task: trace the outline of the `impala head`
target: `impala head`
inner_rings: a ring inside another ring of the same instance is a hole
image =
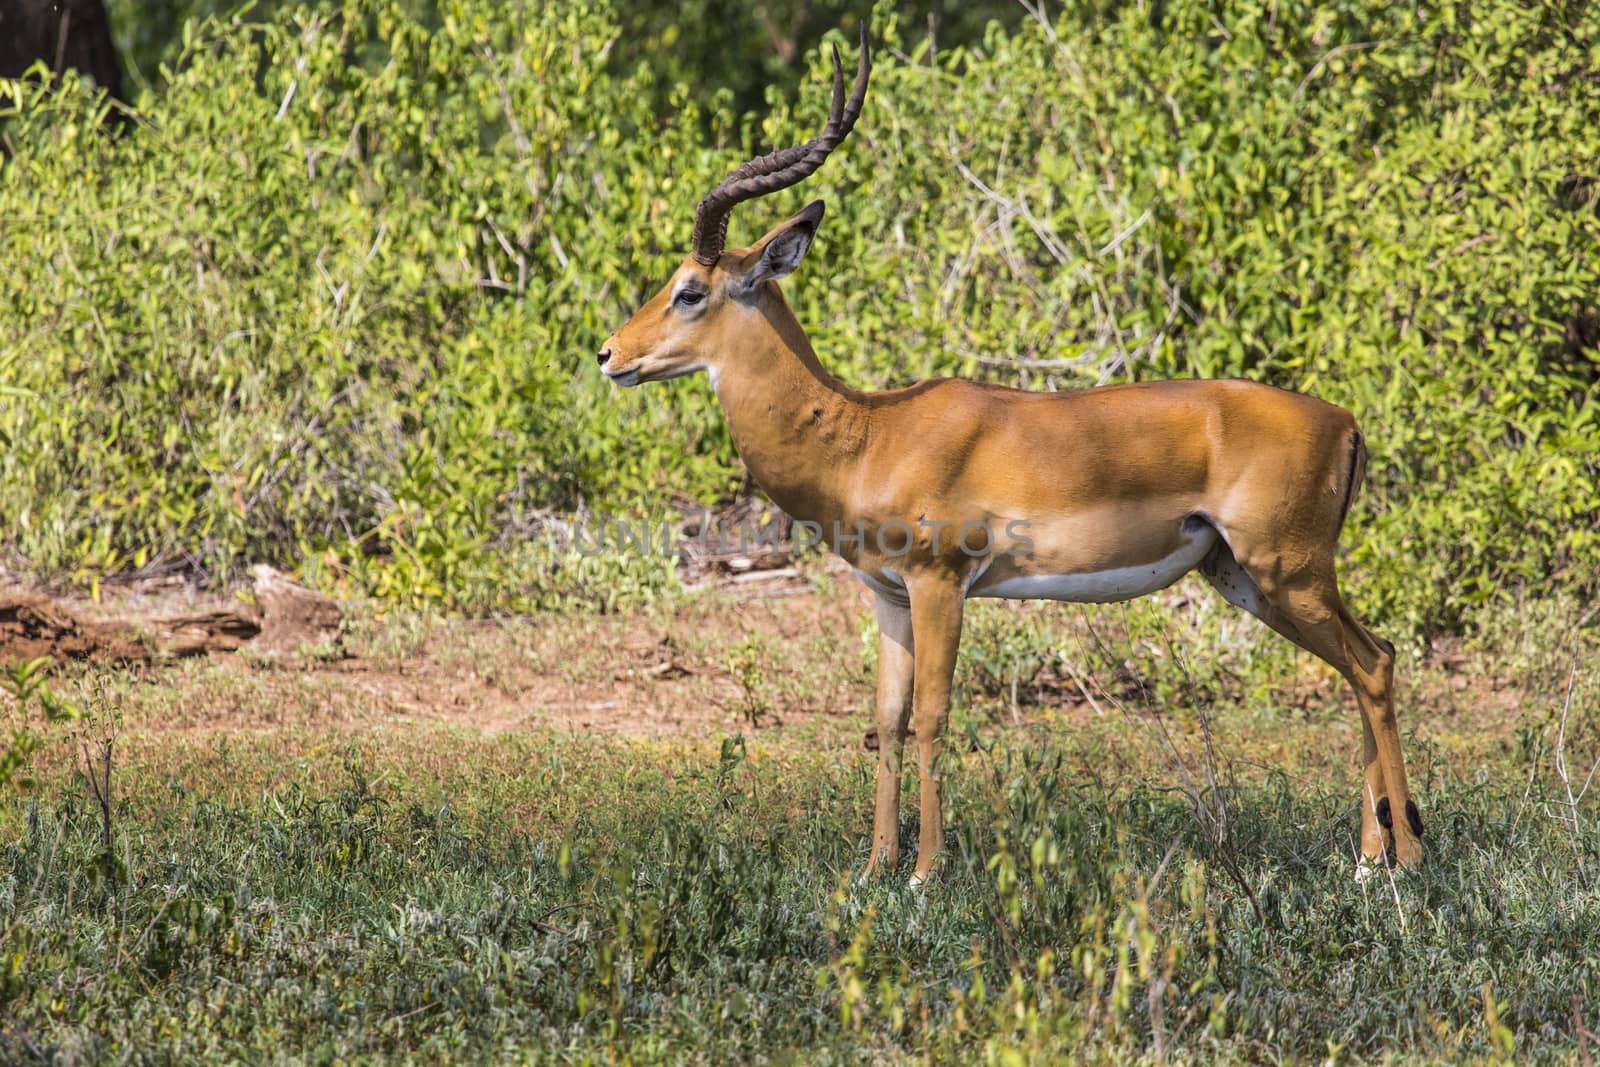
[[[821,133],[811,141],[743,163],[701,200],[696,213],[691,252],[661,290],[607,341],[597,358],[605,375],[625,386],[669,379],[699,370],[714,370],[748,314],[759,313],[762,302],[777,295],[774,283],[794,271],[808,249],[825,211],[822,201],[815,201],[748,248],[724,250],[729,214],[736,204],[792,186],[816,171],[853,128],[864,100],[871,65],[863,26],[859,64],[853,91],[846,101],[842,68],[837,49],[834,53],[833,97],[829,120]]]

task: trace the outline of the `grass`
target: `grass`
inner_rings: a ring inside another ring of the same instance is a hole
[[[868,717],[837,707],[871,666],[853,593],[830,589],[814,611],[856,625],[843,661],[837,629],[755,631],[725,603],[686,602],[653,617],[477,627],[413,619],[365,620],[356,651],[423,677],[444,666],[528,698],[523,662],[559,673],[583,650],[587,680],[620,676],[633,644],[678,621],[684,671],[735,703],[702,729],[645,738],[570,733],[545,720],[489,730],[467,716],[394,721],[370,680],[216,663],[179,665],[142,678],[68,671],[54,685],[87,710],[76,739],[59,738],[35,757],[36,786],[0,812],[0,1058],[20,1062],[680,1061],[684,1062],[1384,1060],[1577,1060],[1600,1018],[1600,831],[1590,796],[1571,806],[1551,758],[1559,737],[1575,795],[1596,751],[1596,672],[1567,670],[1594,638],[1574,639],[1575,604],[1545,603],[1480,623],[1476,642],[1407,657],[1407,751],[1427,822],[1428,866],[1419,873],[1352,881],[1357,820],[1354,709],[1316,666],[1254,631],[1231,631],[1202,604],[1057,611],[985,606],[974,615],[955,718],[947,860],[930,890],[910,891],[899,878],[862,885],[874,758],[858,744]],[[737,722],[743,698],[792,709],[810,678],[830,694],[810,716],[759,729]],[[739,644],[788,652],[737,678],[708,679]],[[108,817],[84,770],[108,737],[115,755]],[[901,844],[914,848],[916,820],[908,807]]]

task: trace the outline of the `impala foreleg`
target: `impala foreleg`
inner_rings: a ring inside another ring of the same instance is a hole
[[[878,762],[872,852],[866,871],[868,877],[881,870],[892,870],[898,862],[898,829],[902,755],[906,728],[912,705],[914,676],[911,613],[908,605],[879,593],[877,600],[877,616],[880,633],[876,710],[878,745]]]
[[[959,582],[930,577],[910,588],[910,610],[916,650],[912,715],[916,739],[919,776],[919,804],[920,826],[917,860],[911,883],[916,886],[928,879],[943,845],[942,792],[942,736],[946,723],[962,623],[963,591]]]

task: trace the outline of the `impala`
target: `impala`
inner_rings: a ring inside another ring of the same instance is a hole
[[[800,266],[825,212],[815,201],[747,248],[724,248],[729,213],[737,204],[793,185],[814,172],[851,131],[864,101],[871,62],[863,32],[858,72],[848,101],[836,48],[831,116],[816,139],[742,164],[699,202],[690,252],[665,286],[607,341],[597,358],[605,376],[624,387],[708,371],[738,452],[768,497],[853,566],[874,595],[881,635],[876,710],[880,743],[870,873],[897,865],[901,759],[908,723],[914,730],[920,793],[920,830],[913,885],[928,878],[943,843],[940,755],[966,598],[978,597],[1113,602],[1152,593],[1196,569],[1231,603],[1331,665],[1353,688],[1363,723],[1360,877],[1384,861],[1390,835],[1399,866],[1420,863],[1422,824],[1409,794],[1394,709],[1394,648],[1355,620],[1337,588],[1334,551],[1349,506],[1363,480],[1366,452],[1353,415],[1318,399],[1243,380],[1180,380],[1039,394],[949,378],[886,392],[860,392],[838,382],[821,364],[776,283]]]

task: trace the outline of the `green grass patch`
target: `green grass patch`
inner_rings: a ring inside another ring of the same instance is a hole
[[[1600,903],[1589,881],[1600,853],[1600,828],[1585,810],[1575,830],[1514,772],[1484,782],[1436,770],[1424,790],[1429,865],[1420,873],[1354,884],[1355,777],[1303,790],[1279,775],[1221,791],[1227,831],[1219,840],[1179,792],[1095,780],[1081,771],[1085,750],[1061,731],[970,731],[952,779],[948,861],[929,890],[849,880],[864,861],[872,757],[788,740],[627,743],[538,732],[490,738],[442,727],[354,739],[305,733],[290,740],[138,742],[113,774],[110,851],[94,793],[63,762],[31,799],[6,803],[0,886],[5,919],[0,1040],[11,1059],[87,1061],[438,1059],[804,1061],[937,1058],[1253,1059],[1566,1057],[1576,1048],[1574,1002],[1590,1012],[1600,993]]]

